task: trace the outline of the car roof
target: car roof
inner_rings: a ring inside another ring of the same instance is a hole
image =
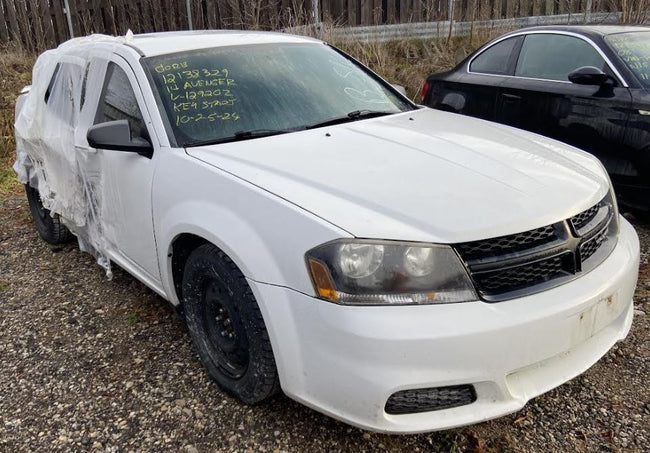
[[[529,27],[513,31],[511,34],[521,33],[522,32],[545,31],[557,31],[570,32],[592,37],[597,36],[601,37],[614,34],[626,33],[643,31],[644,32],[650,32],[650,27],[646,26],[626,25],[549,25],[547,26],[541,26]]]
[[[58,49],[66,53],[77,53],[89,47],[124,45],[134,49],[143,57],[171,54],[191,50],[229,46],[267,44],[296,43],[322,43],[322,41],[307,37],[284,33],[234,30],[217,30],[203,31],[181,31],[140,34],[133,34],[129,32],[126,36],[112,36],[97,34],[71,39],[61,44]]]
[[[132,40],[127,40],[125,43],[135,48],[144,56],[152,56],[199,49],[228,46],[259,44],[304,43],[321,43],[321,41],[311,38],[283,33],[234,30],[219,30],[203,31],[184,31],[151,33],[134,35]]]

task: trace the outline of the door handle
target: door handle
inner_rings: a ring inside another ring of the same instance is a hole
[[[79,152],[82,152],[89,153],[93,154],[97,152],[97,149],[89,146],[75,145],[75,150]]]
[[[516,95],[507,93],[502,93],[501,96],[506,99],[509,100],[514,100],[518,101],[522,99],[521,96]]]

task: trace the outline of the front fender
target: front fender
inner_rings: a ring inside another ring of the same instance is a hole
[[[346,232],[291,203],[224,171],[189,156],[182,150],[168,149],[161,153],[161,160],[153,182],[153,216],[161,275],[164,287],[170,301],[175,305],[179,303],[174,289],[171,259],[171,251],[174,240],[183,233],[190,233],[211,242],[229,256],[247,278],[258,282],[287,287],[308,294],[314,293],[303,255],[311,248],[334,239],[349,236]]]
[[[280,282],[288,280],[282,275],[281,268],[258,232],[254,229],[235,213],[220,205],[190,200],[170,208],[160,219],[160,229],[163,247],[159,247],[158,255],[166,258],[161,264],[161,272],[163,276],[163,281],[168,282],[173,289],[172,264],[171,256],[173,243],[180,235],[188,233],[198,236],[215,245],[230,257],[246,277],[257,281]],[[174,305],[178,303],[175,292],[171,291]],[[166,292],[169,287],[165,286]]]

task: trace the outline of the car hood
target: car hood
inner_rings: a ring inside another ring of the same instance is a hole
[[[290,202],[341,228],[356,237],[450,243],[493,237],[531,229],[565,219],[595,204],[608,190],[608,179],[599,162],[582,151],[543,137],[493,123],[425,108],[411,112],[265,138],[187,149],[189,155],[243,179]]]

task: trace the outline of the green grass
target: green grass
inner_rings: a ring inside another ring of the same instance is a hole
[[[11,166],[4,166],[0,171],[0,190],[8,190],[11,186],[16,176]]]
[[[459,453],[464,445],[465,441],[464,436],[457,431],[450,431],[437,432],[436,439],[436,446],[439,450],[437,451],[443,451],[447,453]]]
[[[4,163],[2,167],[0,167],[0,201],[3,201],[7,193],[8,194],[15,193],[19,184],[17,180],[14,172],[9,163]]]
[[[0,292],[5,291],[9,289],[9,285],[5,283],[0,282]]]
[[[21,192],[21,185],[17,179],[12,167],[13,163],[13,158],[0,159],[0,203],[6,199],[18,196]]]
[[[134,310],[126,314],[125,318],[126,324],[132,327],[141,322],[141,316],[139,311],[138,310]]]
[[[15,147],[13,126],[14,120],[14,107],[16,98],[21,88],[30,83],[32,67],[35,57],[15,48],[0,47],[0,201],[7,198],[19,196],[21,187],[15,177],[12,167],[14,160]]]

